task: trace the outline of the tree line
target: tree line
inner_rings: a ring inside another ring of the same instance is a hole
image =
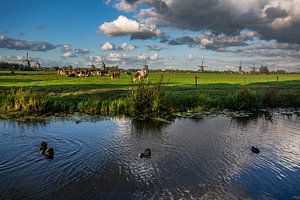
[[[0,63],[0,70],[11,70],[9,71],[17,70],[28,71],[32,71],[35,69],[29,66],[17,63],[10,63],[2,61]]]

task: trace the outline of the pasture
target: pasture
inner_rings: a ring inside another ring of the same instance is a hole
[[[220,92],[226,90],[237,89],[241,87],[245,87],[253,89],[259,89],[274,88],[280,90],[300,90],[300,74],[241,74],[219,73],[174,72],[150,72],[149,79],[149,83],[156,83],[162,80],[170,91],[201,90],[210,91],[215,91],[220,90]],[[56,75],[55,71],[18,71],[13,74],[9,72],[3,71],[0,74],[0,90],[7,90],[13,88],[23,88],[40,91],[79,94],[92,94],[109,92],[110,93],[118,93],[129,90],[137,84],[132,82],[131,76],[121,72],[120,78],[112,79],[109,77],[100,77],[96,76],[92,77],[68,77]],[[195,84],[195,76],[197,76],[197,87]]]
[[[121,73],[120,78],[112,79],[109,77],[69,77],[57,75],[54,71],[17,71],[13,74],[9,72],[0,72],[0,114],[9,115],[13,117],[18,117],[28,115],[35,115],[40,116],[46,114],[64,113],[65,114],[77,112],[90,114],[113,115],[123,114],[131,116],[156,117],[169,116],[170,113],[179,112],[199,112],[203,111],[227,109],[236,110],[256,110],[261,108],[278,107],[300,107],[300,74],[240,74],[218,73],[174,72],[150,72],[149,78],[149,82],[145,84],[134,83],[131,76],[125,72]],[[195,83],[195,77],[197,77],[197,86]]]

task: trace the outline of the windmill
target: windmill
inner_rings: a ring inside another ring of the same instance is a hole
[[[31,63],[35,63],[34,69],[35,68],[36,70],[40,70],[41,69],[41,65],[40,62],[34,60],[30,60],[29,57],[28,51],[26,54],[26,57],[23,61],[25,65],[26,66],[30,68],[31,68]]]
[[[29,60],[28,51],[26,54],[26,59],[23,60],[23,61],[27,67],[31,67],[31,62],[33,61]]]
[[[144,69],[148,69],[147,60],[146,58],[144,65]]]
[[[102,69],[105,70],[106,70],[106,65],[104,61],[104,58],[102,58]]]
[[[197,66],[201,69],[199,69],[200,72],[204,72],[206,67],[207,67],[209,66],[205,66],[204,63],[204,58],[202,61],[202,64]]]
[[[240,61],[240,65],[238,67],[238,71],[241,75],[243,73],[242,66],[242,61]]]

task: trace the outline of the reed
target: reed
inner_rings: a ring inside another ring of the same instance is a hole
[[[130,98],[131,104],[131,114],[134,116],[141,116],[145,118],[159,117],[160,116],[168,112],[169,108],[167,104],[167,95],[166,90],[164,85],[161,81],[156,84],[153,85],[149,84],[140,83],[137,87],[131,90]]]
[[[169,92],[161,81],[157,84],[147,84],[141,83],[134,87],[128,95],[112,96],[114,97],[91,95],[62,95],[33,91],[26,89],[12,89],[8,91],[0,96],[0,114],[4,114],[16,117],[21,116],[40,116],[58,113],[69,114],[76,112],[101,115],[125,115],[136,118],[142,118],[146,119],[153,118],[162,118],[170,115],[170,113],[179,112],[197,112],[226,109],[237,110],[253,110],[261,108],[292,107],[300,108],[300,93],[278,92],[277,90],[267,89],[263,91],[259,91],[243,88],[226,93],[208,93],[196,91],[188,93]]]

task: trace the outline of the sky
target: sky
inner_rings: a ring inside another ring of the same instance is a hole
[[[64,0],[2,0],[0,16],[0,61],[15,62],[22,63],[27,51],[31,61],[38,61],[44,66],[65,66],[90,67],[91,63],[100,66],[103,60],[107,65],[117,65],[122,68],[141,68],[146,61],[151,69],[176,69],[197,70],[203,60],[207,70],[238,70],[241,61],[244,71],[250,71],[253,66],[258,68],[262,65],[266,65],[272,70],[300,71],[300,0],[140,0],[91,0],[87,1],[77,0],[68,1]]]

